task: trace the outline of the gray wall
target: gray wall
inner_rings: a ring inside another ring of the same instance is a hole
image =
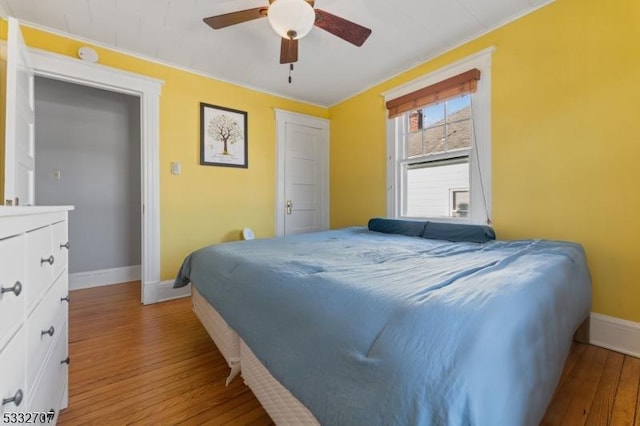
[[[37,205],[75,205],[75,211],[70,212],[69,239],[72,247],[69,268],[71,273],[140,265],[141,259],[140,105],[137,97],[72,84],[50,79],[37,77],[35,81],[36,201]],[[60,180],[56,176],[56,171],[60,171]]]

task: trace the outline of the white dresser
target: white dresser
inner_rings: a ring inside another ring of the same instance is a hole
[[[68,374],[68,253],[69,249],[68,232],[68,212],[73,207],[0,207],[0,403],[0,424],[11,423],[55,424],[59,410],[67,406]],[[45,412],[52,413],[54,418],[46,419]]]

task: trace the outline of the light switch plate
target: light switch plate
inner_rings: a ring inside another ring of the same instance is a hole
[[[171,162],[171,173],[174,175],[180,175],[181,173],[181,164],[178,162]]]

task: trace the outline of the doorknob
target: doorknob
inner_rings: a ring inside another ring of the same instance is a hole
[[[286,210],[288,215],[291,215],[292,213],[292,208],[293,204],[291,200],[287,200],[286,205]]]

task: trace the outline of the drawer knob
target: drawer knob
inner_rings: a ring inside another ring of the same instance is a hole
[[[47,330],[45,330],[41,331],[41,337],[48,334],[49,336],[53,336],[55,331],[55,330],[54,326],[52,326]]]
[[[18,281],[17,280],[13,287],[7,288],[0,288],[0,294],[3,294],[8,292],[12,292],[16,295],[14,296],[19,296],[22,290],[22,284]]]
[[[48,264],[53,265],[55,259],[53,255],[52,255],[48,257],[50,258],[41,258],[41,266],[45,263],[50,263]]]
[[[13,397],[9,398],[2,399],[2,404],[3,406],[10,403],[14,403],[16,407],[20,405],[23,399],[23,393],[21,389],[19,389]]]
[[[60,300],[61,302],[66,301],[68,304],[70,301],[70,297],[68,294],[66,297],[60,298]]]
[[[66,357],[65,359],[60,362],[60,364],[65,364],[69,365],[70,363],[70,357]]]
[[[60,248],[66,248],[68,251],[70,248],[70,244],[71,243],[67,242],[64,244],[60,244]]]

